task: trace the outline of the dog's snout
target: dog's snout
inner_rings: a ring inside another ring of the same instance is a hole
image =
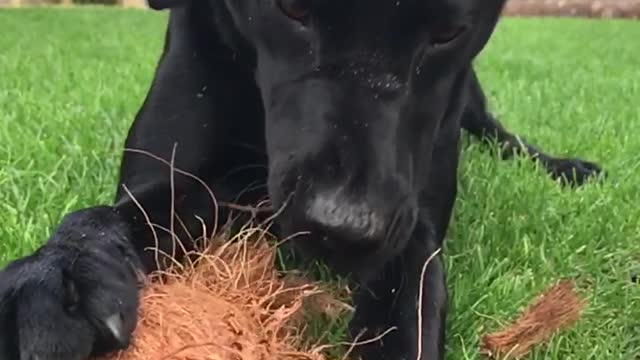
[[[304,212],[306,221],[314,230],[319,231],[324,234],[334,234],[341,238],[353,238],[362,240],[373,239],[377,239],[383,236],[384,228],[384,217],[380,213],[372,204],[347,197],[339,192],[323,192],[311,197],[308,201]]]

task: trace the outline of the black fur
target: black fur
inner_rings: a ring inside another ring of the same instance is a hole
[[[251,205],[269,195],[275,209],[284,209],[276,219],[282,237],[302,230],[312,233],[293,242],[305,257],[325,260],[334,270],[350,275],[360,286],[354,297],[357,309],[350,328],[354,335],[366,328],[372,336],[393,326],[398,328],[381,341],[361,348],[364,360],[415,359],[418,340],[424,344],[423,359],[443,359],[447,294],[441,255],[429,265],[425,285],[423,339],[418,339],[416,306],[421,268],[426,259],[442,245],[455,201],[461,127],[479,138],[503,144],[506,155],[524,151],[540,161],[552,176],[578,185],[601,170],[595,165],[581,160],[553,158],[509,133],[487,111],[484,97],[471,62],[483,48],[494,29],[505,0],[296,0],[311,11],[300,22],[286,16],[273,0],[150,0],[153,9],[171,8],[165,47],[152,86],[127,136],[126,148],[147,151],[168,161],[176,148],[175,166],[206,181],[220,201]],[[17,260],[0,273],[0,360],[81,360],[94,353],[126,346],[136,321],[137,296],[136,269],[154,270],[154,255],[145,249],[155,244],[146,220],[128,194],[128,189],[147,211],[152,222],[170,228],[170,167],[138,151],[124,152],[117,195],[113,205],[89,208],[67,216],[48,242],[32,256]],[[203,185],[186,176],[175,175],[175,211],[184,225],[176,226],[181,240],[201,232],[200,217],[211,230],[214,208]],[[157,228],[160,248],[171,254],[174,250],[168,233]]]

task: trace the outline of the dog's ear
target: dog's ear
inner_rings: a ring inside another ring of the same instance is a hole
[[[158,10],[162,10],[169,9],[181,6],[183,6],[191,1],[192,0],[147,0],[148,5],[151,9]]]

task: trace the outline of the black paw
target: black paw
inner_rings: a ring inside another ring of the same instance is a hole
[[[555,180],[559,180],[563,185],[576,186],[580,186],[584,184],[588,181],[604,175],[600,166],[594,163],[578,159],[549,159],[545,164],[548,172]]]
[[[137,321],[138,297],[139,261],[127,238],[126,226],[110,208],[95,208],[69,215],[48,243],[31,256],[16,261],[0,272],[0,360],[84,360],[91,356],[127,347]]]

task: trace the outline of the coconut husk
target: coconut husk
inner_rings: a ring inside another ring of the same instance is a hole
[[[516,321],[507,327],[494,333],[483,336],[481,352],[490,357],[501,359],[516,359],[521,358],[529,354],[533,347],[547,341],[553,334],[574,324],[581,316],[582,311],[586,305],[586,301],[581,299],[574,289],[573,283],[568,280],[563,280],[545,291],[539,298],[524,311]]]
[[[232,240],[214,242],[213,246],[182,264],[176,265],[166,271],[152,275],[147,285],[142,292],[138,326],[134,333],[131,346],[127,350],[108,355],[99,360],[326,360],[321,350],[328,348],[326,344],[314,344],[313,348],[305,347],[300,333],[307,315],[313,312],[323,312],[330,316],[338,316],[350,307],[332,297],[318,285],[300,276],[284,275],[275,269],[276,252],[261,229],[249,229],[244,231]]]

